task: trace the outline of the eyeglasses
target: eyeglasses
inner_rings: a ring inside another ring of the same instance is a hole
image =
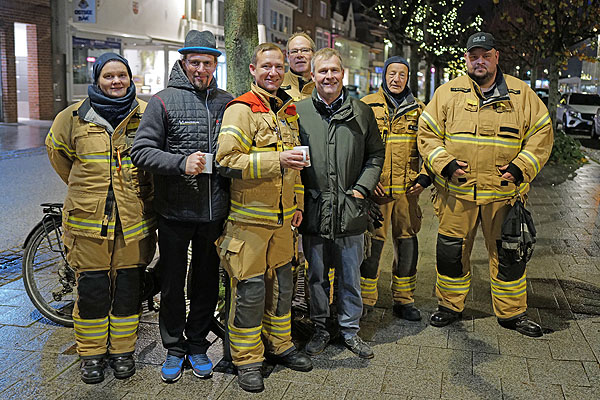
[[[207,61],[200,61],[196,60],[190,61],[186,59],[187,60],[184,60],[188,65],[197,70],[200,69],[200,66],[204,65],[205,68],[209,68],[213,66],[214,64],[213,62]]]
[[[307,54],[312,53],[313,50],[310,48],[302,48],[300,49],[292,49],[288,51],[290,55],[296,55],[299,53],[303,54]]]

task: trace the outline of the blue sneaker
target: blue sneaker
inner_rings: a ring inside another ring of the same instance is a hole
[[[173,355],[167,354],[166,359],[162,366],[161,371],[161,377],[164,382],[170,383],[175,382],[180,379],[183,373],[183,366],[185,357],[178,357]]]
[[[203,379],[207,379],[212,377],[213,373],[212,369],[213,365],[211,361],[206,354],[193,354],[191,355],[187,355],[187,359],[192,369],[195,376]]]

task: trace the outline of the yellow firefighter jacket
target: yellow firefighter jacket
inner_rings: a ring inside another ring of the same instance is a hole
[[[380,133],[385,146],[385,160],[380,178],[380,182],[384,187],[387,195],[396,198],[407,191],[414,183],[420,172],[419,163],[419,154],[417,148],[417,141],[418,119],[424,107],[423,103],[410,95],[411,99],[407,104],[402,104],[390,113],[385,92],[380,87],[379,92],[365,96],[361,100],[370,106],[375,115]],[[420,173],[427,174],[424,170]]]
[[[303,210],[303,196],[304,190],[301,184],[299,171],[281,168],[280,163],[280,152],[300,145],[298,133],[297,113],[291,98],[280,89],[275,96],[260,88],[254,83],[250,91],[230,102],[224,114],[218,141],[218,148],[216,159],[221,174],[231,178],[229,220],[264,225],[277,226],[282,225],[284,220],[290,220],[297,209]],[[280,107],[277,113],[272,110],[270,101],[275,101]]]
[[[455,197],[483,204],[512,197],[518,192],[525,193],[529,190],[530,183],[539,172],[549,157],[553,141],[552,126],[547,108],[535,93],[522,80],[504,74],[498,68],[495,92],[485,100],[478,85],[467,75],[456,78],[437,89],[431,102],[427,105],[420,118],[418,136],[418,147],[426,166],[434,175],[433,179],[437,188]],[[523,181],[517,188],[514,183],[503,179],[499,168],[512,162],[523,173]],[[454,159],[468,163],[463,177],[444,178],[442,171]]]
[[[303,85],[302,89],[300,89],[300,81],[301,77],[295,74],[291,71],[285,72],[283,83],[282,81],[281,89],[285,91],[292,99],[295,102],[311,97],[312,92],[315,87],[314,81],[310,80]]]
[[[61,178],[69,186],[63,209],[63,227],[74,235],[113,240],[118,217],[126,244],[148,236],[154,231],[155,221],[151,205],[153,196],[152,178],[150,174],[133,166],[129,153],[146,103],[136,98],[137,104],[128,115],[114,130],[100,125],[104,120],[95,113],[88,98],[70,106],[59,113],[53,123],[45,142],[51,164]],[[114,197],[108,194],[111,185]]]

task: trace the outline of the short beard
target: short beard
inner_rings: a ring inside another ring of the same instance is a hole
[[[210,82],[209,82],[203,83],[205,82],[200,81],[200,83],[196,83],[196,81],[195,80],[192,84],[198,91],[202,91],[207,89]]]
[[[480,86],[489,82],[492,78],[493,74],[488,70],[485,75],[481,76],[476,76],[474,73],[468,72],[469,77],[473,80]]]

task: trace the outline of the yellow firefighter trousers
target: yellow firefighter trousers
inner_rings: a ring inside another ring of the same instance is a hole
[[[392,281],[391,286],[394,303],[409,304],[414,302],[414,293],[416,286],[416,269],[418,253],[417,234],[421,230],[422,212],[418,202],[418,196],[402,195],[393,201],[379,206],[384,218],[382,227],[375,230],[372,239],[371,256],[364,261],[361,267],[361,291],[364,305],[373,306],[377,303],[378,297],[379,262],[383,248],[383,244],[387,239],[389,230],[391,226],[394,252],[394,257],[392,267]]]
[[[494,311],[497,317],[501,319],[510,319],[525,313],[527,306],[526,281],[526,274],[518,272],[515,280],[505,281],[499,279],[499,268],[498,249],[502,224],[510,208],[509,200],[502,200],[483,205],[449,196],[440,193],[437,197],[440,225],[439,225],[437,247],[437,273],[436,294],[440,305],[458,313],[463,311],[466,297],[470,288],[471,274],[470,257],[478,226],[480,223],[489,257],[489,267],[492,299]],[[508,275],[515,277],[515,271],[508,271]],[[501,264],[501,268],[512,268]]]
[[[262,364],[265,352],[276,355],[284,355],[296,349],[291,340],[291,306],[293,291],[293,282],[291,261],[294,253],[291,225],[289,220],[279,227],[256,225],[227,221],[223,235],[216,241],[222,264],[229,274],[231,290],[231,303],[228,324],[230,347],[233,363],[238,367],[248,367]]]
[[[134,353],[141,310],[144,270],[154,256],[156,239],[154,234],[126,246],[120,229],[115,235],[114,241],[73,235],[66,231],[63,236],[68,263],[75,269],[77,280],[77,298],[73,311],[74,329],[78,353],[83,358],[95,357],[106,354],[115,356]]]

